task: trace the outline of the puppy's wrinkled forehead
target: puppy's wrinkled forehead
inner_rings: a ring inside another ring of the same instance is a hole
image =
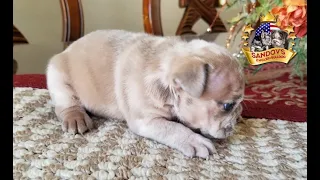
[[[234,99],[238,96],[242,95],[244,87],[244,79],[242,71],[240,65],[237,61],[229,56],[221,55],[217,59],[206,62],[209,64],[210,68],[208,68],[207,77],[206,87],[203,93],[202,98],[207,99],[213,99],[219,101],[230,99]]]
[[[190,44],[194,44],[193,49],[183,54],[185,55],[176,56],[170,65],[168,79],[172,86],[178,91],[182,90],[195,98],[199,98],[205,100],[214,100],[218,101],[221,100],[225,101],[233,99],[232,96],[238,96],[243,94],[244,82],[243,73],[243,69],[238,61],[224,48],[215,44],[201,41],[195,41]],[[203,46],[196,46],[200,43]]]

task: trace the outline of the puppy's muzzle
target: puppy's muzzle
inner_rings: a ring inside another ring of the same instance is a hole
[[[227,126],[222,129],[224,133],[226,138],[233,134],[234,128],[231,124],[228,124]],[[221,139],[219,138],[217,138],[207,133],[203,132],[199,129],[194,129],[193,131],[206,137],[210,139]],[[236,119],[236,123],[240,122],[242,119],[242,117],[240,116]],[[222,138],[223,140],[224,139],[226,139],[224,138]]]
[[[210,134],[201,132],[201,131],[200,129],[200,134],[210,139],[224,139],[231,135],[232,135],[233,131],[233,127],[230,125],[229,125],[225,127],[221,130],[224,132],[225,136],[225,138],[218,138],[211,135]]]

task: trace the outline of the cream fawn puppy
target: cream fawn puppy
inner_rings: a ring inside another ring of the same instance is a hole
[[[187,156],[196,156],[204,158],[216,151],[211,138],[225,138],[231,135],[234,127],[241,114],[242,108],[240,103],[243,99],[244,89],[244,78],[241,66],[230,54],[226,49],[214,43],[198,40],[187,42],[177,37],[159,37],[141,33],[136,33],[119,30],[99,30],[90,33],[79,39],[62,52],[53,56],[49,62],[47,69],[47,84],[55,109],[56,116],[62,121],[63,130],[72,133],[83,133],[93,128],[93,123],[86,111],[102,117],[126,120],[129,129],[136,134],[157,141],[180,151]],[[194,133],[195,129],[199,130],[202,134]],[[177,118],[180,122],[172,121]]]

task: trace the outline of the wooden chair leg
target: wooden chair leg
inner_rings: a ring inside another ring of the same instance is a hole
[[[19,44],[28,44],[28,41],[27,40],[19,30],[13,25],[13,48],[14,46],[14,45]],[[14,58],[13,61],[13,74],[16,74],[18,69],[18,64],[16,60]]]
[[[162,26],[161,21],[161,10],[160,6],[161,2],[160,0],[143,0],[143,17],[144,29],[146,33],[148,33],[156,35],[163,36]]]
[[[18,69],[18,64],[16,60],[14,58],[13,60],[13,75],[16,74],[16,73]]]
[[[65,42],[71,42],[75,41],[84,35],[84,21],[83,12],[82,1],[80,0],[60,0],[60,5],[62,12],[63,32],[63,36],[62,41]]]

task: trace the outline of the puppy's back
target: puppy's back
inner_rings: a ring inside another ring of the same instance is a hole
[[[76,93],[82,105],[89,110],[99,115],[103,115],[107,114],[112,117],[121,119],[123,118],[120,112],[119,112],[115,96],[114,83],[115,85],[114,67],[117,57],[124,49],[126,45],[134,43],[139,36],[147,36],[142,33],[133,33],[120,30],[99,30],[90,33],[84,36],[70,45],[69,47],[62,52],[52,57],[49,62],[47,74],[48,78],[54,79],[52,84],[55,84],[54,81],[62,81],[73,89]],[[56,79],[53,78],[61,75],[62,79]],[[48,85],[50,91],[50,85]]]
[[[143,33],[136,33],[120,30],[98,30],[88,34],[71,44],[68,48],[61,53],[54,56],[49,63],[48,68],[54,69],[54,72],[58,72],[63,75],[64,82],[74,89],[82,105],[90,111],[98,115],[109,116],[116,118],[123,119],[123,113],[119,109],[123,109],[119,102],[128,100],[122,97],[118,93],[118,100],[115,94],[125,88],[121,79],[123,77],[131,77],[130,82],[134,83],[139,86],[144,86],[142,78],[143,72],[148,71],[152,72],[159,67],[159,62],[162,58],[161,54],[176,45],[181,39],[174,37],[161,37],[153,36]],[[137,57],[133,61],[132,57]],[[116,71],[121,73],[117,74]]]

